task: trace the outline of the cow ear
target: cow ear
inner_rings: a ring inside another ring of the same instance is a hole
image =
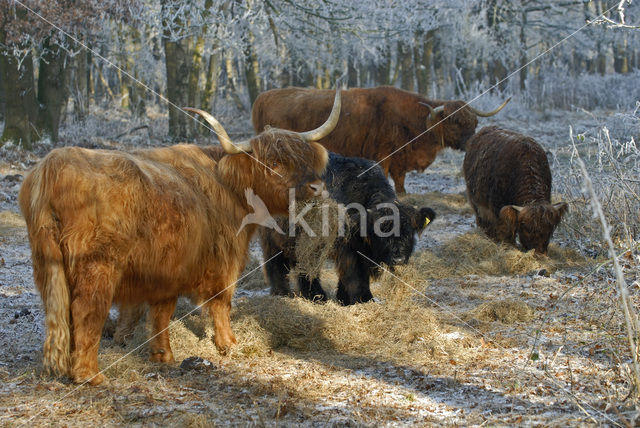
[[[412,217],[412,226],[418,233],[421,238],[423,232],[430,223],[435,219],[436,215],[435,211],[428,207],[423,207],[418,210],[417,209],[415,213]]]
[[[509,205],[504,207],[500,210],[499,217],[499,223],[497,232],[498,236],[498,239],[507,241],[511,243],[515,243],[516,232],[518,221],[518,215],[522,208],[517,206]]]
[[[556,209],[559,215],[559,218],[563,218],[562,217],[566,212],[568,209],[568,204],[565,202],[559,202],[561,203],[557,203],[553,204],[553,208]]]

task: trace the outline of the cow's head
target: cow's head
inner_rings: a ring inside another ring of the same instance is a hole
[[[219,170],[224,177],[226,184],[234,188],[236,192],[243,194],[245,188],[251,187],[265,204],[271,215],[288,214],[290,189],[295,189],[295,198],[301,200],[319,194],[322,188],[320,177],[325,170],[328,160],[328,153],[324,147],[316,142],[330,133],[335,127],[338,121],[341,105],[340,91],[336,91],[333,108],[327,121],[315,130],[300,133],[274,128],[269,128],[247,141],[235,144],[231,140],[225,130],[213,116],[201,110],[190,108],[184,109],[202,115],[217,134],[222,146],[227,153],[218,163]]]
[[[470,137],[474,134],[478,123],[477,117],[489,117],[494,115],[504,108],[510,100],[510,97],[500,106],[492,111],[486,112],[478,110],[470,106],[465,101],[448,101],[434,108],[429,104],[425,102],[421,102],[429,111],[426,121],[426,125],[437,137],[439,144],[446,147],[464,151],[466,143]]]
[[[523,248],[527,251],[533,249],[539,254],[546,254],[550,240],[554,231],[568,207],[567,203],[562,202],[554,204],[544,203],[545,204],[528,205],[523,207],[512,205],[503,207],[500,212],[499,227],[498,234],[504,236],[498,236],[509,242],[514,242],[517,235]]]
[[[410,257],[413,252],[416,241],[416,234],[421,235],[427,226],[435,219],[436,213],[429,207],[420,208],[402,203],[398,201],[394,201],[392,206],[385,204],[368,212],[368,227],[367,234],[372,252],[379,263],[384,263],[390,266],[399,265],[408,263]],[[395,228],[394,233],[389,234]]]

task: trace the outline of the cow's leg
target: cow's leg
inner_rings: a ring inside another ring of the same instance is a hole
[[[214,326],[214,340],[216,347],[221,354],[226,354],[237,341],[230,327],[230,317],[231,301],[235,287],[231,286],[223,290],[212,299],[208,305],[209,314],[213,320]]]
[[[119,279],[112,265],[108,263],[92,262],[78,262],[74,269],[75,280],[71,296],[71,311],[73,328],[72,339],[73,347],[71,376],[76,383],[83,383],[87,382],[94,386],[104,382],[104,376],[98,370],[97,357],[102,330],[111,305],[114,289]]]
[[[358,259],[359,255],[349,252],[342,252],[336,263],[339,277],[338,288],[336,296],[338,301],[344,305],[349,305],[361,302],[366,302],[372,299],[373,297],[370,291],[369,280],[369,276],[365,265],[362,261]]]
[[[271,288],[271,295],[289,296],[291,293],[288,277],[287,278],[288,273],[291,268],[291,262],[282,252],[271,254],[265,252],[264,258],[268,260],[273,257],[264,267],[267,280]]]
[[[391,174],[391,175],[395,185],[395,190],[397,194],[404,194],[405,192],[404,182],[405,180],[405,173],[403,172],[393,171],[392,169]]]
[[[135,328],[144,315],[146,308],[146,304],[141,304],[137,305],[119,305],[119,314],[115,331],[113,337],[113,342],[121,346],[126,346],[127,342],[133,335]]]
[[[298,277],[298,285],[301,293],[303,297],[310,300],[317,301],[327,301],[327,296],[321,285],[319,278],[315,278],[310,281],[306,275],[300,274]]]
[[[177,298],[173,298],[150,304],[149,314],[151,318],[153,326],[152,334],[152,338],[150,342],[150,361],[168,363],[174,361],[173,353],[170,346],[169,333],[168,329],[170,320],[175,310]]]

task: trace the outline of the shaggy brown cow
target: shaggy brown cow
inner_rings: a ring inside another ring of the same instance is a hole
[[[433,162],[438,152],[447,147],[463,150],[466,142],[475,131],[478,122],[476,116],[491,116],[502,110],[508,100],[492,112],[483,112],[472,108],[462,101],[447,101],[427,99],[417,94],[392,87],[384,86],[375,88],[356,88],[343,91],[343,106],[339,124],[330,136],[320,141],[327,149],[343,155],[361,157],[380,162],[386,176],[390,174],[394,181],[397,194],[405,192],[404,184],[405,174],[413,170],[422,171]],[[261,132],[267,125],[298,131],[318,126],[330,111],[334,91],[291,87],[283,89],[273,89],[260,94],[256,99],[252,111],[252,121],[255,132]],[[435,125],[429,133],[425,131]]]
[[[550,203],[552,178],[546,154],[542,147],[531,138],[521,134],[492,126],[483,128],[469,140],[463,165],[468,198],[476,214],[477,225],[481,228],[494,240],[507,242],[515,245],[516,234],[525,250],[535,249],[537,253],[546,254],[549,242],[554,231],[567,209],[567,204],[563,202],[554,204]]]
[[[329,120],[317,130],[301,133],[271,129],[238,146],[233,145],[222,127],[208,114],[198,111],[211,121],[227,154],[216,163],[216,150],[184,145],[128,153],[78,148],[65,148],[52,150],[26,177],[19,195],[20,206],[27,223],[36,284],[43,300],[47,333],[44,345],[44,367],[57,374],[70,374],[76,382],[102,383],[104,376],[98,372],[97,355],[102,328],[112,302],[128,305],[149,302],[153,329],[150,345],[151,361],[173,361],[167,328],[179,295],[185,295],[204,305],[213,320],[216,346],[222,353],[236,341],[230,327],[229,312],[235,283],[246,262],[249,240],[256,227],[249,225],[238,232],[243,218],[251,211],[244,197],[246,188],[253,189],[273,214],[287,214],[290,188],[295,187],[299,198],[310,197],[320,189],[316,186],[327,163],[328,152],[314,141],[324,136],[334,128],[339,115],[340,97],[336,96],[335,107]]]

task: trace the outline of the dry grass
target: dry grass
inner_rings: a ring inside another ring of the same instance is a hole
[[[317,199],[303,205],[302,209],[310,208],[303,218],[312,230],[312,235],[308,234],[300,227],[296,227],[296,234],[295,253],[297,262],[296,266],[292,271],[294,275],[303,274],[311,279],[319,277],[325,263],[331,256],[335,242],[339,235],[340,229],[340,206],[332,199]]]
[[[245,355],[264,354],[273,349],[285,348],[291,351],[341,355],[345,354],[405,364],[428,364],[441,349],[447,355],[456,354],[460,344],[449,343],[443,336],[441,327],[432,310],[420,304],[409,296],[388,299],[382,304],[373,302],[345,307],[332,302],[317,304],[301,298],[287,299],[268,296],[239,302],[233,314],[233,327],[239,339],[238,353]]]
[[[523,252],[512,246],[494,242],[481,233],[472,232],[460,235],[433,251],[423,251],[413,256],[413,264],[423,277],[440,279],[455,276],[478,275],[525,275],[539,272],[543,269],[549,273],[553,273],[559,269],[567,269],[583,267],[591,262],[573,249],[560,247],[554,244],[549,245],[548,257],[535,256],[534,251]]]
[[[319,304],[300,298],[286,298],[270,296],[240,298],[232,311],[232,327],[239,342],[230,355],[232,359],[258,358],[268,356],[275,350],[285,353],[323,355],[325,359],[343,359],[345,355],[414,366],[432,363],[440,358],[449,359],[455,356],[458,360],[471,357],[461,350],[471,346],[471,339],[460,339],[465,333],[450,338],[444,333],[451,331],[452,326],[442,326],[432,309],[420,303],[408,289],[401,288],[392,280],[384,280],[376,292],[383,298],[384,304],[373,302],[345,307],[333,302]],[[210,322],[199,314],[191,314],[170,324],[170,338],[176,362],[191,356],[199,356],[216,362],[220,357],[213,343]],[[147,340],[150,327],[144,322],[136,327],[124,351],[117,347],[108,347],[100,353],[100,366],[105,367],[122,358],[117,364],[106,372],[107,376],[133,380],[155,369],[147,361],[147,347],[136,348]],[[192,308],[186,301],[181,301],[175,317],[180,318]]]
[[[465,320],[476,320],[484,322],[491,322],[498,321],[504,324],[513,324],[519,322],[527,322],[533,320],[535,315],[534,309],[529,305],[523,301],[507,299],[484,303],[465,314]]]

